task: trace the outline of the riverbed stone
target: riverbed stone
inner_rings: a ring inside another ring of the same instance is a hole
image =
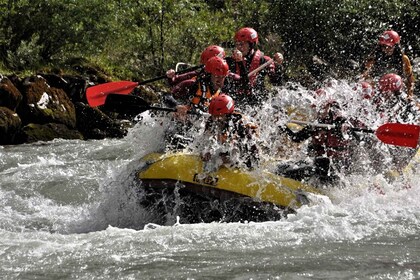
[[[80,139],[80,140],[84,139],[82,134],[78,131],[73,129],[69,129],[66,125],[62,124],[52,123],[44,124],[40,124],[30,123],[22,128],[20,137],[20,141],[24,143],[31,143],[41,141],[50,141],[57,138],[66,139]]]
[[[48,123],[56,123],[63,124],[72,129],[76,127],[76,116],[75,109],[73,104],[63,89],[58,89],[50,86],[42,76],[34,76],[28,78],[23,81],[23,98],[22,105],[19,109],[19,114],[21,117],[24,124],[31,123],[45,124]]]
[[[77,114],[77,129],[83,134],[86,139],[92,139],[115,138],[120,138],[124,137],[127,133],[127,125],[120,120],[114,119],[110,117],[97,108],[93,108],[81,102],[76,102],[75,106]]]
[[[18,106],[22,100],[23,98],[22,94],[20,92],[12,82],[8,78],[1,75],[0,76],[0,106],[6,107],[13,111],[15,111]]]
[[[18,134],[21,127],[21,120],[17,114],[13,111],[6,107],[0,107],[0,145],[3,145],[14,144]]]
[[[89,84],[88,78],[77,75],[70,75],[50,73],[40,73],[39,75],[45,78],[50,86],[55,88],[64,90],[72,102],[87,102],[85,97],[85,93],[86,89]]]

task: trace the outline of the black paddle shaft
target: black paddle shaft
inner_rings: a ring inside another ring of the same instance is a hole
[[[175,108],[155,107],[150,105],[147,101],[140,97],[135,95],[131,95],[113,94],[112,93],[107,96],[104,106],[104,109],[120,113],[132,115],[136,115],[148,110],[155,110],[171,112],[175,112],[176,110]]]
[[[143,81],[138,83],[138,85],[142,85],[167,78],[167,75],[163,75],[158,77],[157,77],[147,80]],[[194,71],[203,67],[203,65],[198,65],[200,66],[196,66],[182,70],[175,72],[175,74],[181,74],[189,72]]]

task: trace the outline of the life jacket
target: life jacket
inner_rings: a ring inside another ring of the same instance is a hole
[[[240,113],[235,111],[226,118],[222,126],[216,125],[212,119],[209,119],[206,124],[206,129],[212,130],[216,139],[219,144],[229,144],[238,149],[243,163],[249,168],[255,167],[259,161],[259,153],[258,148],[255,142],[255,137],[258,137],[257,126],[250,122],[246,122],[246,117]]]
[[[406,77],[406,82],[407,92],[408,96],[412,97],[414,93],[414,88],[415,80],[413,72],[411,63],[407,55],[403,54],[402,58],[403,64],[403,69],[404,77]]]
[[[262,57],[264,57],[264,55],[260,50],[256,50],[254,53],[253,57],[249,66],[248,73],[249,73],[256,69],[260,66]],[[258,73],[255,73],[249,77],[249,81],[251,85],[251,87],[254,87],[256,83]],[[236,73],[240,75],[240,70],[238,66],[236,66]],[[244,60],[243,63],[246,63]]]
[[[344,139],[340,127],[329,129],[317,129],[313,132],[310,147],[317,157],[327,157],[333,159],[347,159],[350,153],[348,148],[351,140],[347,139]]]
[[[194,96],[191,101],[192,105],[197,106],[202,106],[206,108],[209,106],[210,102],[213,97],[217,97],[220,93],[220,89],[219,88],[216,92],[212,93],[210,87],[207,87],[207,86],[204,81],[202,81],[198,80],[198,87],[196,92]]]
[[[374,53],[366,64],[366,68],[372,68],[371,73],[371,77],[380,77],[386,74],[391,73],[395,73],[405,78],[405,81],[409,96],[413,96],[413,86],[415,82],[411,63],[407,55],[404,54],[400,48],[396,49],[393,55],[387,57],[378,47]]]
[[[236,111],[229,115],[228,114],[228,119],[224,123],[223,127],[220,127],[218,131],[212,131],[217,134],[217,141],[222,144],[226,142],[229,139],[236,140],[243,139],[241,140],[250,139],[254,136],[258,137],[258,127],[253,123],[246,121],[246,117],[242,114]],[[206,124],[206,129],[212,129],[213,122],[210,118]]]
[[[233,112],[230,116],[229,114],[229,120],[226,122],[226,126],[223,131],[227,138],[229,137],[235,140],[242,139],[251,139],[253,135],[258,136],[257,129],[259,128],[255,124],[248,121],[247,120],[246,116],[245,116],[239,112]]]
[[[375,55],[375,60],[371,62],[372,67],[371,76],[374,77],[381,77],[386,74],[391,73],[395,73],[401,76],[403,76],[403,62],[400,54],[393,55],[391,56],[387,56],[382,53],[378,53],[380,54]]]

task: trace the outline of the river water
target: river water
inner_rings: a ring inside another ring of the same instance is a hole
[[[191,224],[157,225],[151,222],[151,213],[144,212],[137,204],[131,187],[132,173],[140,157],[158,148],[161,135],[157,124],[150,125],[146,122],[136,127],[123,140],[108,139],[97,141],[79,141],[57,140],[46,143],[0,147],[0,279],[420,279],[420,176],[414,173],[404,182],[397,180],[390,184],[379,176],[350,178],[346,188],[333,188],[324,195],[313,197],[313,203],[300,209],[283,220],[266,222]],[[379,186],[382,191],[376,191],[372,186]]]

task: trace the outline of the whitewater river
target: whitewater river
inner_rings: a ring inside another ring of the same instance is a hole
[[[229,223],[157,225],[150,223],[150,213],[146,213],[136,204],[131,187],[131,174],[138,158],[156,148],[158,136],[154,128],[147,125],[133,129],[127,137],[121,140],[77,141],[56,140],[52,142],[0,147],[0,279],[420,279],[420,177],[413,173],[408,182],[388,184],[381,177],[353,178],[345,189],[334,188],[325,196],[315,197],[311,205],[303,207],[285,220],[257,223]],[[381,192],[372,190],[373,182],[382,188]]]

